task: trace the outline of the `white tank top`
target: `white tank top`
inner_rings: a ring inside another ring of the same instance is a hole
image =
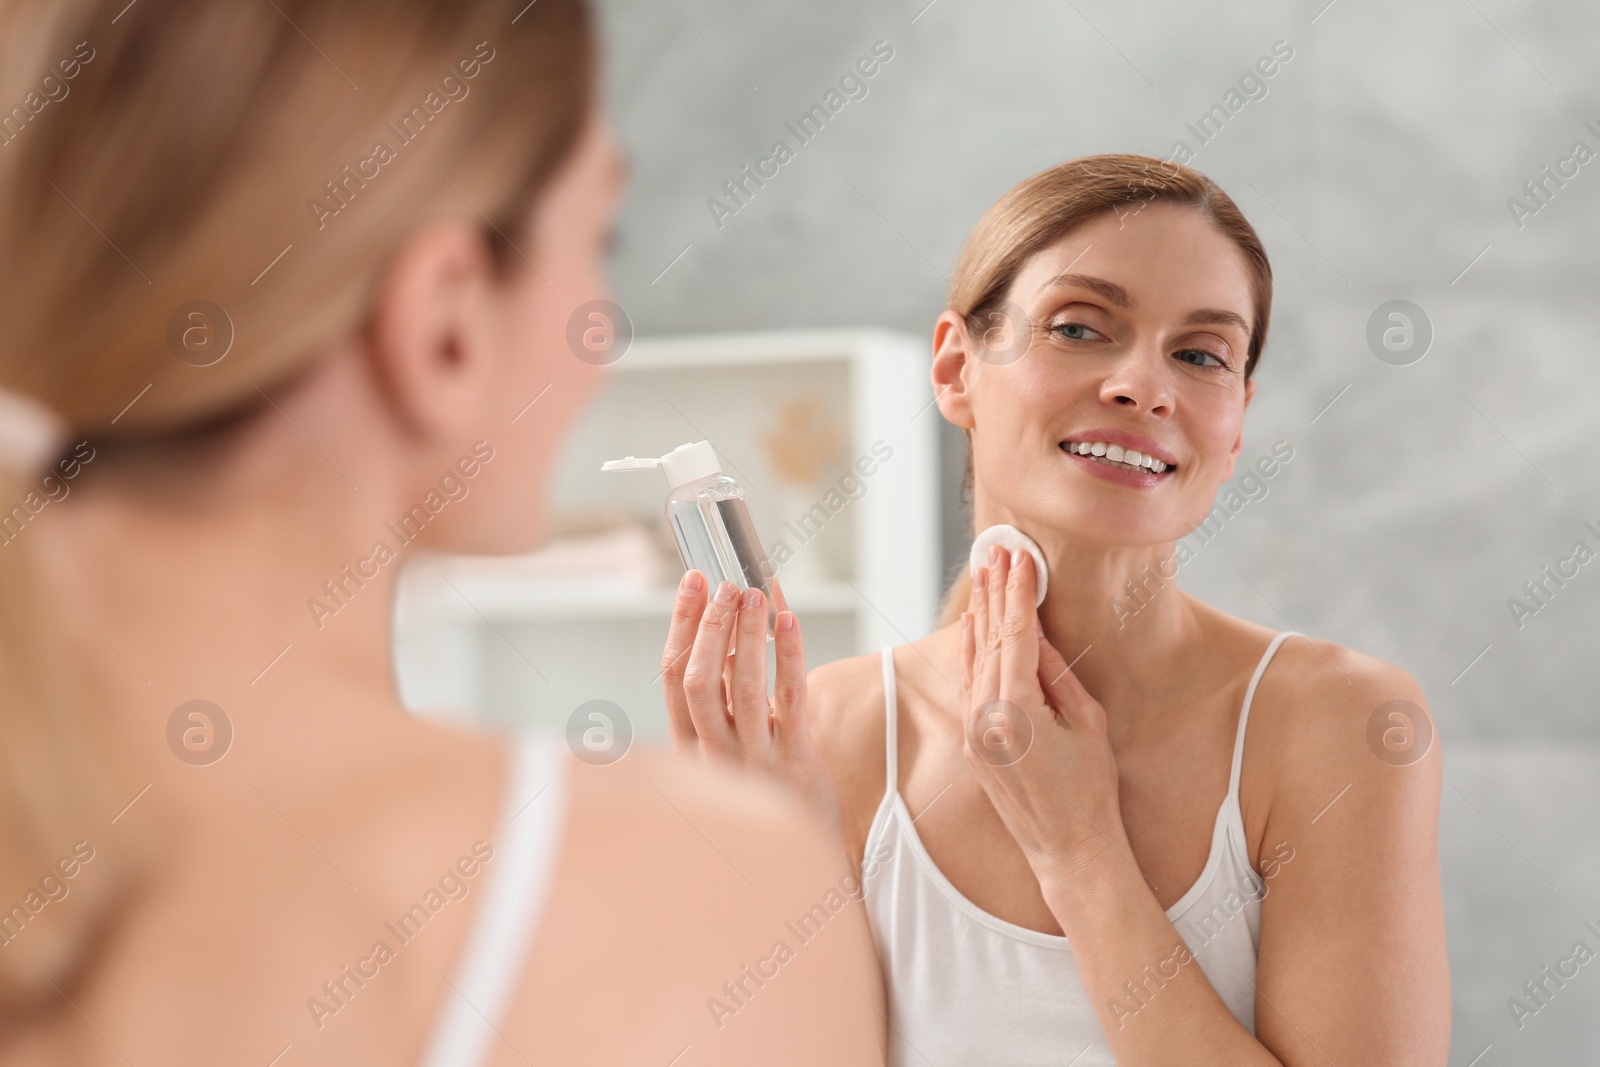
[[[486,885],[461,956],[443,991],[442,1007],[420,1061],[421,1067],[474,1067],[485,1062],[501,1041],[500,1027],[520,982],[551,884],[567,821],[567,749],[561,738],[527,734],[513,737],[509,779],[505,791]]]
[[[866,906],[887,986],[890,1011],[889,1067],[995,1064],[1116,1067],[1107,1039],[1080,978],[1068,939],[1017,926],[977,907],[944,876],[925,849],[898,789],[895,675],[891,647],[882,651],[886,712],[887,787],[866,839],[863,869]],[[1239,801],[1241,758],[1251,701],[1268,662],[1291,630],[1274,636],[1251,677],[1239,716],[1228,790],[1215,819],[1208,859],[1198,879],[1166,914],[1233,1015],[1254,1034],[1255,977],[1264,881],[1251,867]],[[1157,960],[1142,974],[1118,998],[1131,1013],[1160,995]],[[1169,979],[1176,974],[1176,962],[1166,966]]]

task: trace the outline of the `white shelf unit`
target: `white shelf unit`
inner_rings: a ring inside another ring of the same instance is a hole
[[[602,461],[627,455],[660,455],[685,442],[710,439],[728,473],[745,485],[753,521],[771,556],[784,541],[795,558],[778,569],[778,583],[801,622],[810,666],[914,639],[932,628],[940,592],[937,410],[933,410],[926,340],[880,329],[709,335],[635,341],[566,445],[552,485],[552,507],[557,516],[623,511],[664,532],[665,479],[656,471],[601,474]],[[672,553],[662,583],[603,581],[582,585],[531,580],[509,559],[432,557],[408,566],[398,607],[396,642],[402,696],[418,711],[562,730],[578,704],[605,699],[625,710],[637,736],[664,736],[667,722],[658,673],[680,561]],[[785,486],[765,444],[784,404],[809,395],[843,435],[834,458],[811,487]]]

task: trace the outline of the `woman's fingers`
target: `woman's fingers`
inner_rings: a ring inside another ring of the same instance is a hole
[[[744,591],[737,616],[735,641],[736,653],[731,659],[728,689],[737,738],[745,755],[750,758],[764,755],[770,745],[769,709],[766,674],[766,601],[761,589],[751,588]]]
[[[972,612],[963,612],[960,619],[961,629],[961,642],[963,673],[962,688],[963,696],[970,698],[973,688],[973,674],[975,662],[975,641]]]
[[[988,584],[989,600],[990,641],[992,646],[998,642],[1006,614],[1006,595],[1012,570],[1010,554],[994,545],[991,549],[990,580]]]
[[[1082,685],[1062,655],[1045,639],[1039,637],[1038,681],[1050,705],[1058,711],[1069,727],[1084,729],[1095,729],[1103,726],[1103,710]]]
[[[988,592],[987,587],[988,567],[981,566],[973,572],[971,592],[969,598],[968,612],[972,615],[974,637],[981,657],[982,646],[987,638],[987,602]]]
[[[1071,699],[1069,695],[1072,675],[1064,659],[1048,641],[1040,636],[1037,640],[1038,648],[1038,683],[1048,702],[1070,724]]]
[[[706,585],[704,576],[699,570],[690,570],[684,576],[678,588],[661,665],[664,692],[669,721],[669,732],[674,752],[694,751],[698,743],[698,736],[683,689],[684,676],[700,620],[706,605]]]
[[[717,757],[737,756],[738,743],[728,720],[724,696],[723,670],[737,615],[737,587],[725,580],[719,586],[700,618],[685,670],[682,686],[690,717],[703,750]]]
[[[969,604],[973,620],[974,654],[970,692],[976,694],[982,689],[986,672],[989,634],[989,591],[990,571],[987,566],[980,566],[973,575],[973,589]]]
[[[1003,666],[1001,642],[1006,616],[1006,593],[1011,569],[1009,555],[997,546],[992,546],[987,584],[987,632],[984,642],[984,665],[982,687],[988,701],[1000,697],[1001,671]]]
[[[1000,690],[1002,694],[1027,694],[1038,687],[1039,653],[1038,621],[1035,602],[1034,567],[1031,555],[1019,549],[1008,575],[1001,627],[1001,667]]]
[[[804,727],[804,716],[806,700],[806,670],[803,643],[797,617],[788,610],[779,613],[776,622],[774,703],[776,735],[780,742],[797,738]]]

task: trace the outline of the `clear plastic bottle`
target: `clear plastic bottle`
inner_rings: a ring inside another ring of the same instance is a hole
[[[771,641],[777,613],[787,608],[772,567],[750,517],[743,488],[735,479],[723,473],[714,450],[708,441],[682,445],[662,457],[627,458],[603,463],[602,471],[662,468],[671,488],[664,511],[686,569],[697,569],[706,575],[711,591],[725,580],[733,582],[740,591],[756,587],[764,593],[767,605],[767,637]]]

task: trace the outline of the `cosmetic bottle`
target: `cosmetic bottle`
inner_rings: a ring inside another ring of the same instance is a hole
[[[715,452],[708,440],[682,445],[661,457],[628,457],[603,463],[602,472],[661,468],[670,487],[664,511],[686,569],[699,569],[707,578],[709,590],[714,592],[721,581],[731,581],[741,592],[752,587],[762,590],[767,602],[767,639],[772,641],[777,612],[787,609],[772,567],[749,515],[745,491],[735,479],[723,473]]]

